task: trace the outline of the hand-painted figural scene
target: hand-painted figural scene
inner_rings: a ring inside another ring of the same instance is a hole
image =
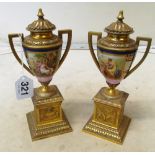
[[[25,54],[27,58],[27,62],[28,62],[30,68],[34,75],[36,75],[37,78],[39,82],[49,82],[51,81],[55,70],[57,69],[61,54],[61,48],[59,49],[54,51],[40,52],[34,52],[27,50],[25,50]]]
[[[98,58],[100,67],[100,70],[105,77],[107,82],[111,84],[119,84],[122,79],[124,79],[124,78],[129,70],[133,61],[134,57],[135,57],[135,53],[131,54],[119,55],[115,56],[110,54],[101,52],[98,48],[98,50],[97,54]]]

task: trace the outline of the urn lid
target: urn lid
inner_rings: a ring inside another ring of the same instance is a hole
[[[107,32],[107,36],[102,38],[98,41],[98,48],[102,48],[104,51],[104,49],[109,50],[118,51],[122,52],[123,51],[130,51],[137,50],[137,46],[136,41],[130,38],[129,37],[130,34],[134,32],[133,28],[128,25],[127,24],[123,22],[124,17],[123,15],[123,11],[120,11],[117,17],[117,21],[115,22],[114,22],[105,28],[104,31]]]
[[[50,49],[48,48],[56,49],[61,47],[62,46],[62,42],[61,38],[60,38],[52,32],[55,28],[56,29],[55,25],[48,20],[44,18],[44,13],[43,15],[42,9],[39,9],[37,16],[38,16],[38,20],[36,20],[27,26],[26,30],[30,31],[30,35],[26,36],[22,44],[24,48],[28,48],[32,50],[33,49]]]
[[[55,29],[56,29],[55,25],[48,20],[46,19],[44,19],[44,15],[42,11],[42,9],[39,9],[37,16],[38,16],[38,20],[36,20],[30,24],[28,25],[26,29],[31,32],[49,32]]]
[[[105,32],[113,34],[119,34],[117,35],[121,34],[125,34],[128,35],[134,32],[132,27],[131,27],[125,23],[123,22],[124,16],[123,15],[123,11],[120,11],[117,17],[117,21],[112,23],[108,26],[105,28]]]

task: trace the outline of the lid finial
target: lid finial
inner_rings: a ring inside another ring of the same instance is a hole
[[[118,20],[122,22],[123,22],[124,17],[123,14],[123,10],[119,11],[119,13],[117,17]]]
[[[117,21],[116,22],[112,22],[110,25],[105,28],[105,31],[109,34],[114,34],[121,35],[119,34],[128,35],[134,32],[132,27],[131,27],[125,23],[123,22],[124,16],[123,15],[123,11],[121,11],[123,10],[119,11],[119,13],[117,17]]]
[[[41,8],[40,8],[37,15],[39,18],[43,18],[44,16],[44,15]]]
[[[31,32],[38,32],[36,33],[41,32],[50,32],[56,28],[55,25],[48,20],[46,19],[44,19],[44,15],[41,8],[40,8],[37,15],[38,16],[38,20],[33,21],[32,23],[27,26],[27,30]]]

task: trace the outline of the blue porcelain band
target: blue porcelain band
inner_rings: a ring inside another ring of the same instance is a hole
[[[50,51],[51,52],[53,50],[59,50],[61,47],[60,46],[55,48],[39,48],[41,49],[37,48],[39,49],[25,47],[23,46],[24,51],[28,50],[34,52],[46,52]]]
[[[98,50],[105,53],[113,54],[124,55],[128,54],[132,54],[136,53],[137,50],[127,51],[121,51],[109,50],[97,47],[97,51]]]

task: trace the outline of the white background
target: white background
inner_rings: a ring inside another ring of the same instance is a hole
[[[133,27],[135,32],[131,37],[135,39],[136,36],[153,37],[153,44],[155,44],[154,38],[155,36],[155,3],[112,3],[114,2],[106,3],[58,3],[51,2],[47,3],[0,3],[0,48],[2,43],[8,41],[7,37],[8,33],[12,33],[16,32],[19,33],[23,32],[26,36],[29,33],[25,29],[28,24],[37,19],[37,12],[39,8],[42,8],[46,18],[48,19],[56,25],[57,29],[55,33],[57,33],[57,30],[60,29],[71,28],[73,31],[73,38],[72,43],[87,43],[87,34],[89,30],[95,31],[99,31],[103,32],[104,28],[116,20],[119,10],[124,10],[124,15],[125,19],[124,22]],[[103,35],[107,35],[104,32]]]
[[[142,65],[128,78],[122,81],[122,82],[118,89],[128,92],[130,95],[125,106],[125,114],[133,119],[132,120],[123,145],[118,145],[111,143],[108,141],[99,139],[93,136],[82,133],[81,130],[90,117],[93,111],[93,104],[92,99],[102,86],[107,86],[104,78],[97,69],[92,59],[89,51],[75,51],[71,50],[64,63],[59,70],[51,83],[57,85],[65,99],[62,105],[69,121],[74,131],[68,134],[44,139],[32,143],[25,114],[33,109],[33,105],[31,99],[17,100],[15,95],[14,84],[16,80],[20,77],[21,67],[13,56],[12,54],[2,55],[0,57],[0,76],[1,74],[0,83],[1,88],[0,93],[0,151],[154,151],[155,149],[155,106],[154,83],[153,85],[155,69],[154,64],[155,57],[153,49]],[[132,36],[134,39],[137,35],[155,38],[155,3],[4,3],[0,3],[0,53],[4,50],[3,43],[7,43],[7,34],[14,32],[22,32],[27,35],[29,33],[24,30],[28,24],[35,20],[38,8],[42,7],[46,17],[56,25],[58,29],[69,28],[73,29],[73,43],[87,43],[87,32],[91,30],[96,31],[103,31],[103,28],[115,20],[119,10],[124,9],[125,22],[134,27],[135,32]],[[33,78],[36,87],[40,86],[35,77],[31,77],[25,70],[27,76]],[[144,54],[138,52],[137,54],[136,61]],[[10,48],[7,49],[11,52]]]

